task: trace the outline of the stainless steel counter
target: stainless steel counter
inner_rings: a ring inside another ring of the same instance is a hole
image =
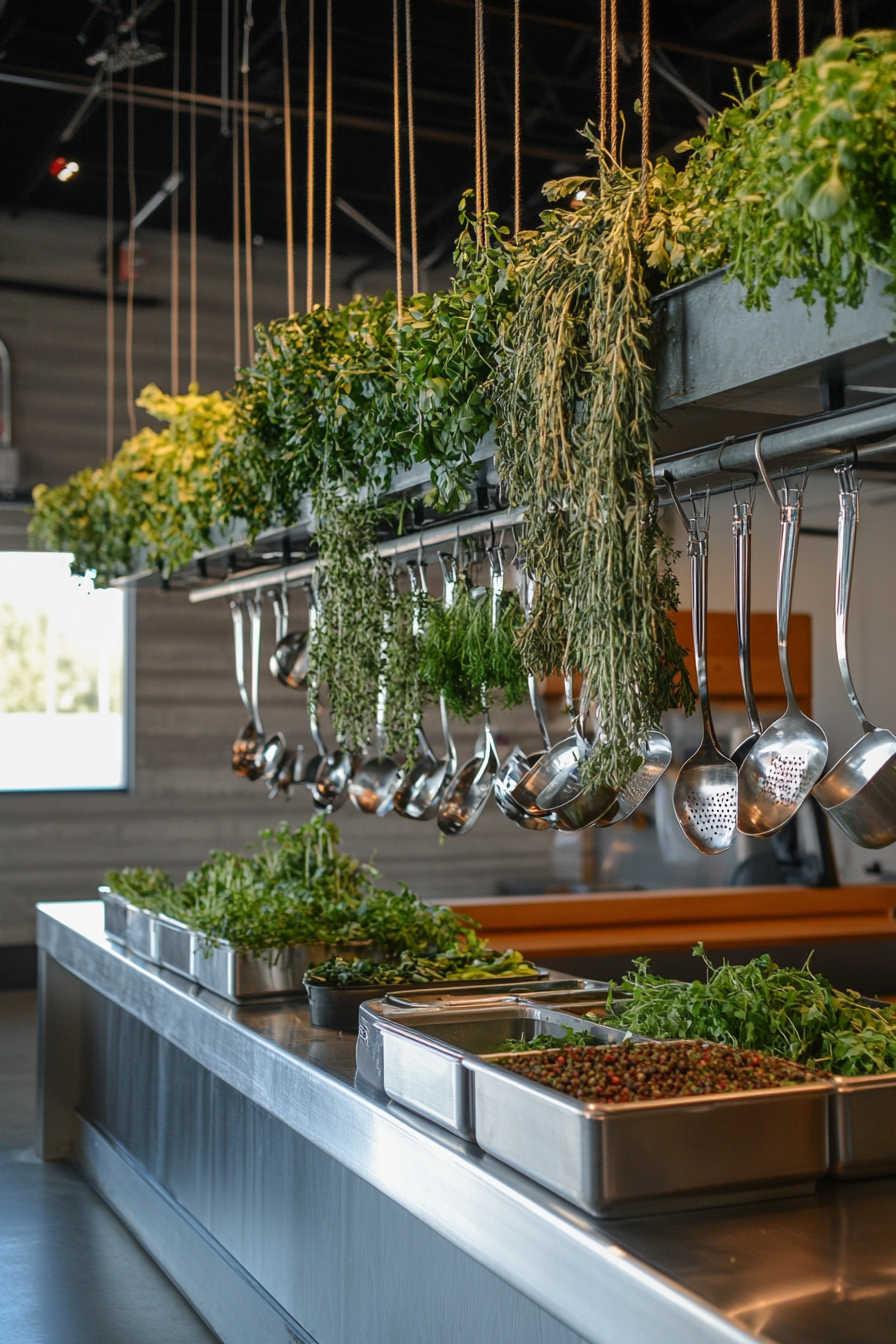
[[[45,1159],[75,1159],[227,1343],[299,1340],[320,1344],[522,1344],[699,1344],[760,1338],[778,1344],[882,1344],[896,1339],[896,1179],[826,1185],[815,1196],[600,1224],[465,1142],[355,1085],[354,1038],[311,1028],[304,1003],[236,1006],[127,956],[104,939],[100,902],[39,906],[42,1028],[40,1150]]]

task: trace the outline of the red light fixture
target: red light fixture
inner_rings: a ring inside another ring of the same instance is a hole
[[[75,161],[69,161],[63,156],[58,156],[52,160],[49,169],[50,175],[56,178],[61,182],[66,182],[70,180],[80,171],[80,165]]]

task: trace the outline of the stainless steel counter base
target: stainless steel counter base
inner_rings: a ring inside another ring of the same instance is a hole
[[[39,906],[38,939],[41,950],[41,1153],[46,1159],[85,1156],[86,1146],[110,1159],[104,1165],[156,1197],[128,1206],[113,1179],[104,1194],[193,1302],[197,1299],[195,1257],[186,1251],[168,1257],[146,1209],[161,1201],[213,1258],[222,1326],[196,1304],[227,1344],[263,1344],[290,1338],[322,1344],[652,1344],[699,1344],[762,1339],[780,1344],[887,1344],[896,1337],[896,1180],[827,1184],[816,1196],[732,1208],[623,1220],[605,1226],[436,1126],[354,1086],[354,1038],[312,1029],[305,1004],[236,1006],[122,952],[105,939],[98,902]]]

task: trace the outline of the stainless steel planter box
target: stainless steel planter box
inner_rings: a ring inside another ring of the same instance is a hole
[[[200,985],[233,1002],[273,996],[304,996],[303,975],[308,966],[325,959],[325,949],[298,945],[256,953],[238,950],[227,944],[213,945],[199,934],[193,964],[195,978]]]
[[[807,1191],[828,1168],[827,1106],[834,1087],[825,1081],[788,1088],[607,1106],[580,1101],[497,1067],[492,1058],[467,1057],[464,1065],[472,1072],[476,1142],[485,1150],[595,1216],[612,1217],[704,1206]]]
[[[199,935],[182,922],[166,915],[158,915],[158,948],[160,965],[192,980],[197,979],[195,967],[198,950]]]
[[[126,942],[127,926],[127,911],[128,903],[126,899],[106,886],[98,888],[104,909],[104,930],[107,937],[112,941],[124,946]]]
[[[146,910],[128,903],[126,909],[126,944],[129,950],[152,964],[159,965],[159,925],[158,916]]]
[[[840,1076],[834,1080],[835,1091],[830,1102],[831,1159],[831,1175],[839,1179],[849,1179],[896,1174],[896,1073],[882,1075],[844,1078]]]
[[[597,1043],[618,1043],[626,1038],[627,1033],[588,1022],[558,1009],[525,1004],[508,997],[500,1002],[462,1009],[413,1010],[391,1014],[388,1005],[362,1005],[356,1058],[360,1075],[388,1096],[469,1141],[475,1139],[471,1076],[464,1061],[478,1053],[491,1052],[507,1038],[547,1034],[562,1040],[566,1027],[589,1031]]]

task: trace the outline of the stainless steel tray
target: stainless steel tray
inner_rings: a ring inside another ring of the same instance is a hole
[[[429,1118],[460,1137],[473,1141],[475,1136],[471,1078],[464,1061],[480,1053],[492,1052],[507,1038],[548,1034],[563,1039],[565,1027],[587,1031],[600,1043],[617,1043],[627,1038],[627,1033],[592,1023],[583,1023],[578,1017],[550,1007],[521,1002],[509,996],[498,1003],[455,1009],[413,1009],[402,1012],[381,1001],[368,1002],[361,1007],[356,1063],[361,1077],[396,1101]]]
[[[127,900],[107,886],[100,886],[98,890],[104,909],[104,930],[106,935],[110,940],[123,946],[126,945],[127,921]]]
[[[583,981],[577,978],[563,978],[549,971],[542,987],[537,985],[516,988],[503,979],[468,987],[456,983],[452,986],[434,985],[427,987],[388,991],[381,996],[386,1003],[404,1008],[473,1006],[493,1002],[496,997],[506,998],[515,995],[526,1000],[549,1001],[554,997],[572,1000],[588,986],[589,997],[604,998],[608,987],[604,982]]]
[[[831,1175],[837,1179],[852,1179],[896,1174],[896,1073],[834,1079],[835,1091],[830,1100]]]
[[[145,960],[155,965],[159,965],[159,923],[157,915],[127,902],[126,909],[126,944],[128,949]]]
[[[162,914],[157,917],[158,927],[158,943],[159,965],[176,972],[187,979],[196,980],[196,962],[200,935],[184,923],[169,916]]]
[[[476,1141],[482,1148],[596,1217],[613,1217],[697,1207],[810,1191],[828,1167],[827,1107],[834,1087],[826,1081],[787,1088],[607,1106],[579,1101],[498,1067],[495,1061],[507,1056],[466,1057],[465,1066],[472,1076]]]
[[[303,974],[308,967],[323,959],[320,948],[299,945],[267,950],[258,953],[237,950],[228,944],[214,945],[198,934],[193,965],[195,978],[200,985],[233,1002],[276,996],[304,996]]]

